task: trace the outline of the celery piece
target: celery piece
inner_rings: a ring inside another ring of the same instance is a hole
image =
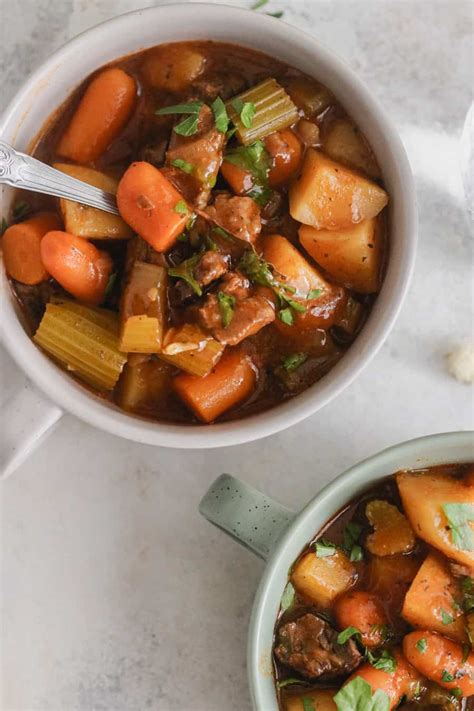
[[[187,323],[179,327],[169,329],[164,339],[162,351],[158,355],[158,357],[193,375],[202,376],[207,375],[216,365],[224,350],[224,346],[207,334],[197,325]]]
[[[112,312],[66,300],[57,299],[47,305],[45,313],[33,339],[35,343],[83,380],[101,390],[112,390],[127,360],[126,356],[118,351],[118,316]]]
[[[149,353],[158,353],[161,349],[166,313],[167,271],[164,267],[139,261],[135,261],[122,297],[121,304],[121,325],[119,350],[126,352]]]
[[[134,412],[141,411],[153,412],[166,405],[167,398],[170,392],[171,376],[174,372],[173,368],[167,363],[157,359],[153,355],[143,356],[131,355],[126,365],[114,392],[115,400],[119,406],[128,411]]]
[[[279,85],[275,79],[268,79],[228,101],[226,107],[229,115],[237,129],[236,134],[239,139],[245,146],[278,130],[288,127],[298,120],[298,109],[283,88]],[[248,111],[242,118],[242,112],[239,113],[239,107],[244,107],[250,105],[255,106],[255,112],[250,121]]]

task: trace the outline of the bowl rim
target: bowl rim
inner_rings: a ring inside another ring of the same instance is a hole
[[[347,469],[326,485],[300,510],[277,542],[268,560],[255,595],[249,625],[247,652],[247,674],[254,711],[278,711],[272,676],[274,699],[269,698],[269,688],[261,680],[269,678],[268,669],[263,670],[269,662],[262,639],[270,624],[273,635],[274,624],[272,592],[278,584],[282,566],[286,566],[285,583],[288,569],[296,557],[288,556],[288,546],[293,542],[300,552],[311,538],[305,538],[307,530],[313,530],[313,535],[325,525],[335,513],[363,491],[401,468],[416,469],[435,465],[434,461],[441,464],[470,462],[474,460],[474,431],[466,430],[431,434],[398,443],[375,453]],[[325,514],[322,525],[312,524],[319,510],[330,508],[330,514]],[[396,461],[405,460],[412,465],[397,466]],[[430,458],[431,453],[442,451],[441,455]],[[338,505],[330,504],[338,499]],[[278,594],[279,601],[283,589]]]
[[[26,81],[12,99],[0,118],[0,136],[14,119],[21,124],[24,104],[36,87],[59,63],[70,61],[71,56],[86,45],[99,48],[104,30],[111,35],[139,16],[144,24],[152,16],[179,14],[180,23],[186,13],[212,13],[212,17],[231,19],[231,25],[238,26],[250,23],[260,31],[278,35],[282,41],[301,47],[348,85],[371,116],[373,124],[383,134],[392,167],[399,178],[400,227],[406,238],[396,266],[390,257],[384,284],[367,322],[356,340],[356,347],[351,348],[325,377],[299,395],[269,410],[237,420],[211,425],[188,425],[163,423],[128,414],[102,398],[88,391],[68,376],[34,345],[17,318],[10,298],[2,298],[2,319],[3,343],[15,361],[49,398],[87,423],[109,432],[141,443],[180,448],[211,448],[239,444],[263,438],[296,424],[323,407],[353,381],[376,354],[388,335],[402,306],[413,270],[416,250],[416,198],[410,166],[402,143],[390,120],[366,86],[346,63],[312,36],[278,19],[246,9],[207,3],[174,4],[149,7],[118,15],[80,33],[55,51]],[[2,290],[9,287],[3,268],[0,286]],[[383,295],[387,294],[389,273],[391,277],[390,295],[384,299]],[[243,46],[255,47],[255,43],[236,41]],[[214,37],[211,23],[208,36]]]

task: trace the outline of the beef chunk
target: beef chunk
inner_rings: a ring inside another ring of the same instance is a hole
[[[201,286],[206,286],[218,279],[226,273],[228,269],[228,260],[224,255],[216,251],[207,251],[200,259],[194,270],[194,277]]]
[[[186,100],[202,100],[206,102],[214,100],[219,96],[225,101],[230,98],[244,91],[248,86],[248,82],[244,75],[238,73],[220,72],[222,73],[213,72],[212,78],[196,80],[193,84],[191,98]]]
[[[233,346],[238,344],[246,338],[256,333],[275,319],[275,311],[273,305],[262,295],[251,296],[235,303],[232,319],[227,327],[223,327],[218,300],[216,294],[210,294],[198,312],[201,325],[211,331],[215,339],[224,344]]]
[[[233,271],[224,275],[220,286],[220,290],[229,295],[234,297],[237,300],[245,299],[249,295],[250,289],[250,282],[244,275],[237,271]]]
[[[28,285],[15,281],[14,284],[15,293],[25,312],[29,329],[34,333],[39,325],[44,313],[47,304],[55,292],[55,287],[52,281],[46,281],[36,285]]]
[[[350,673],[358,666],[362,658],[353,640],[348,640],[343,646],[337,643],[338,633],[326,622],[313,613],[306,613],[295,620],[284,624],[278,629],[278,642],[275,648],[275,655],[280,662],[293,669],[306,678],[311,679],[322,678],[329,679]]]
[[[192,176],[198,180],[200,187],[199,193],[194,203],[196,208],[203,208],[207,203],[221,165],[225,140],[225,134],[219,132],[215,126],[213,114],[211,110],[207,105],[203,105],[200,111],[198,122],[198,129],[196,133],[188,137],[172,132],[169,146],[166,156],[166,165],[171,167],[173,162],[177,159],[183,160],[190,164],[193,168]]]
[[[252,198],[246,197],[232,196],[228,193],[221,193],[216,198],[213,204],[206,208],[206,212],[215,223],[236,237],[251,243],[255,242],[261,230],[260,210],[257,204]]]
[[[150,163],[156,167],[160,167],[164,163],[167,145],[167,141],[164,139],[160,139],[141,148],[139,154],[139,159]]]

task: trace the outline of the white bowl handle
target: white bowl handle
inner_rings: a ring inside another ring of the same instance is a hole
[[[200,513],[212,523],[226,532],[243,545],[265,560],[269,557],[279,539],[296,515],[284,506],[242,481],[228,474],[223,474],[213,483],[201,501],[199,507]]]
[[[61,417],[63,412],[60,408],[51,402],[24,377],[19,378],[17,373],[12,373],[14,382],[13,386],[6,381],[1,400],[0,433],[0,478],[4,479],[14,472],[33,451],[50,433]],[[5,363],[2,378],[6,378],[13,368]],[[2,366],[5,360],[2,356],[0,360]]]

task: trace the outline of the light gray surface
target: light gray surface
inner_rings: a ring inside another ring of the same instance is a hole
[[[427,433],[473,427],[472,389],[453,381],[445,371],[443,356],[452,346],[472,336],[472,244],[465,215],[458,161],[458,139],[471,99],[469,62],[472,38],[472,4],[453,0],[322,2],[315,0],[274,0],[267,10],[285,9],[285,19],[310,32],[349,61],[392,114],[408,150],[416,176],[420,213],[420,245],[415,278],[399,321],[387,344],[362,376],[332,404],[301,425],[263,442],[206,453],[160,450],[116,439],[67,416],[44,446],[4,485],[2,502],[3,694],[0,707],[6,711],[222,711],[242,711],[249,708],[245,669],[246,624],[262,563],[198,517],[197,503],[213,478],[225,470],[237,475],[298,509],[326,482],[354,462],[390,444]],[[113,15],[148,3],[125,0],[0,0],[0,110],[23,80],[55,48],[80,31]]]

